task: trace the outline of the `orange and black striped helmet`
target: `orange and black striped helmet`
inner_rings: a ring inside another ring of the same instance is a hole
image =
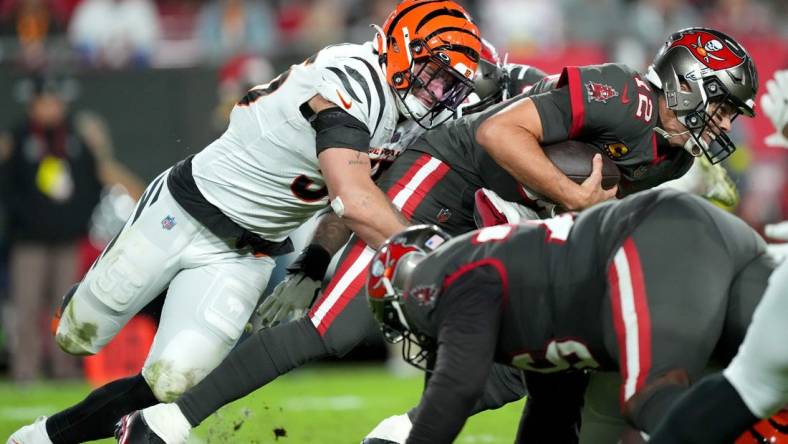
[[[404,0],[393,11],[375,37],[375,43],[388,82],[400,99],[398,105],[403,114],[421,123],[427,117],[431,122],[430,127],[437,123],[433,119],[444,110],[454,111],[473,89],[473,80],[479,61],[481,42],[479,31],[465,10],[452,0]],[[419,88],[422,92],[419,98]]]

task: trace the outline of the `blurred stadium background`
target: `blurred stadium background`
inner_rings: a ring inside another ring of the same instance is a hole
[[[75,282],[119,226],[142,187],[164,168],[202,148],[223,131],[227,112],[251,85],[262,83],[327,44],[371,39],[370,23],[381,24],[397,1],[381,0],[0,0],[0,162],[23,140],[23,150],[41,149],[24,137],[40,135],[48,143],[99,165],[88,190],[74,195],[74,178],[56,162],[41,164],[31,185],[12,182],[7,169],[0,172],[0,351],[0,440],[21,424],[82,399],[90,383],[137,371],[152,333],[150,320],[141,317],[104,356],[82,362],[63,358],[48,336],[49,314],[54,310],[65,282]],[[529,63],[553,74],[564,66],[617,61],[644,70],[660,43],[672,30],[697,25],[713,26],[739,39],[755,59],[762,85],[778,69],[788,68],[788,2],[779,0],[459,0],[472,12],[484,36],[513,62]],[[418,399],[421,379],[413,374],[394,380],[382,364],[387,352],[373,336],[368,345],[341,362],[334,362],[295,373],[229,408],[197,431],[200,439],[217,442],[273,442],[276,429],[282,428],[291,442],[347,442],[361,436],[382,417],[401,411]],[[764,139],[772,130],[765,116],[738,121],[733,137],[740,149],[725,163],[742,196],[734,211],[756,228],[788,218],[788,150],[766,146]],[[474,418],[460,442],[511,442],[520,405]],[[80,204],[65,207],[31,205],[27,229],[9,228],[9,208],[26,186],[60,202],[75,198]],[[57,119],[58,106],[68,116],[64,134],[43,131],[26,119]],[[12,285],[23,287],[41,301],[19,304],[10,298]],[[60,104],[36,101],[47,92]],[[14,269],[12,252],[26,251]]]

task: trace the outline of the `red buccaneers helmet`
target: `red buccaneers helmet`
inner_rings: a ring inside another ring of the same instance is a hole
[[[752,59],[745,49],[731,37],[721,32],[707,28],[687,28],[679,31],[670,36],[648,69],[646,78],[664,93],[667,107],[673,111],[681,123],[686,126],[691,138],[686,148],[696,157],[704,153],[713,164],[725,159],[736,149],[729,137],[714,123],[714,113],[729,109],[733,111],[733,118],[739,114],[754,117],[754,100],[758,87],[757,73]],[[717,136],[709,145],[701,137],[707,129]],[[716,102],[719,106],[709,107]]]
[[[450,239],[448,234],[435,225],[415,225],[389,238],[376,252],[370,267],[366,286],[369,305],[380,326],[385,339],[392,343],[404,341],[403,356],[411,364],[419,366],[425,355],[421,354],[412,355],[410,351],[412,344],[424,346],[424,339],[412,330],[403,306],[403,292],[418,264],[430,253]]]
[[[749,429],[736,440],[734,444],[788,444],[788,410],[782,410],[770,418],[762,420]]]

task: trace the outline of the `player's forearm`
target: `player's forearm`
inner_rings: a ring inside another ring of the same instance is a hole
[[[425,444],[453,442],[461,430],[471,412],[475,399],[468,399],[459,395],[450,387],[433,387],[430,380],[424,399],[417,409],[418,413],[413,423],[413,427],[405,444]]]
[[[488,126],[482,125],[477,134],[477,140],[493,159],[519,182],[532,190],[569,209],[573,209],[581,205],[582,191],[581,187],[573,182],[556,167],[547,157],[538,142],[536,137],[523,128],[506,125]]]
[[[335,213],[331,212],[321,218],[315,230],[311,243],[319,245],[327,251],[332,256],[337,253],[348,240],[351,234],[351,230],[346,225]]]
[[[343,209],[341,217],[348,228],[354,232],[370,247],[377,248],[389,237],[407,228],[408,222],[393,206],[386,196],[370,181],[370,187],[359,188],[338,193],[338,197],[342,200]]]

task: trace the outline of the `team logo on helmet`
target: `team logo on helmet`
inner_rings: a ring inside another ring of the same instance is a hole
[[[730,44],[723,43],[718,37],[711,33],[703,31],[684,32],[679,39],[673,41],[670,47],[671,49],[679,46],[687,48],[693,56],[707,67],[713,70],[718,70],[731,68],[739,65],[744,62],[744,58],[736,53]]]
[[[418,251],[416,247],[406,245],[397,242],[393,242],[385,247],[385,252],[377,258],[376,258],[371,267],[368,286],[368,290],[369,296],[382,298],[386,296],[387,290],[383,282],[383,278],[391,280],[395,271],[397,263],[406,253]]]
[[[412,299],[416,301],[419,305],[427,306],[434,305],[436,299],[437,291],[436,287],[433,285],[422,285],[414,288],[407,292],[405,296],[406,299]]]
[[[618,93],[612,86],[605,84],[589,81],[586,84],[586,88],[588,96],[588,101],[591,102],[592,100],[597,102],[606,103],[610,99],[618,96]]]

